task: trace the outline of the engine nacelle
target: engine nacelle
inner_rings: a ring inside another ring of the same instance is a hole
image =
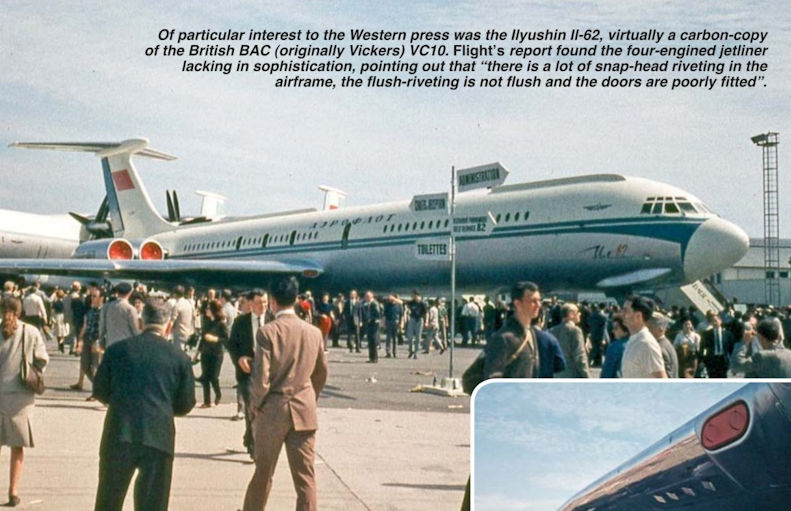
[[[144,260],[162,260],[165,256],[165,251],[161,244],[155,240],[151,239],[146,239],[140,245],[137,254],[139,259]]]
[[[134,248],[130,242],[122,238],[116,238],[114,239],[107,239],[88,241],[81,244],[74,250],[72,258],[88,259],[131,260],[134,256]]]

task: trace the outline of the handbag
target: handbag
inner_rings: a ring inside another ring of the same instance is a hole
[[[193,348],[197,346],[200,338],[200,335],[196,332],[194,332],[194,333],[190,335],[187,341],[188,346]]]
[[[28,361],[25,346],[25,326],[23,323],[22,332],[22,357],[20,371],[20,378],[24,386],[36,394],[43,394],[46,388],[43,378],[43,371],[37,367],[33,363]]]
[[[476,358],[464,372],[462,375],[462,390],[466,393],[470,395],[478,385],[484,381],[484,374],[485,354],[482,350]],[[533,335],[532,328],[526,336],[520,347],[511,355],[505,365],[507,367],[516,359],[526,346],[528,339],[528,335]]]

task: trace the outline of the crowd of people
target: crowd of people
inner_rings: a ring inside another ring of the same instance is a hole
[[[784,311],[765,306],[740,306],[728,303],[720,313],[710,310],[702,313],[693,307],[659,307],[652,299],[641,296],[631,296],[621,306],[616,304],[562,303],[554,299],[545,304],[549,331],[559,340],[568,364],[567,370],[554,377],[591,377],[591,367],[601,367],[600,378],[625,378],[663,376],[671,378],[780,377],[791,377],[791,354],[784,339],[791,339],[791,307]]]
[[[482,347],[483,379],[496,377],[589,378],[599,372],[601,378],[664,378],[791,377],[791,352],[784,345],[791,340],[791,309],[727,305],[720,313],[681,307],[660,308],[651,298],[634,295],[619,304],[563,302],[554,297],[542,299],[537,285],[521,281],[512,288],[510,302],[471,295],[453,302],[454,311],[444,297],[424,298],[417,289],[405,298],[393,293],[379,296],[370,291],[314,297],[309,290],[297,295],[296,280],[282,288],[279,300],[260,288],[237,294],[229,290],[197,292],[194,288],[177,285],[166,294],[126,283],[83,286],[76,281],[70,289],[44,292],[37,283],[21,290],[12,282],[5,282],[2,301],[3,343],[0,347],[0,444],[12,447],[8,505],[19,504],[18,487],[25,448],[35,445],[28,418],[35,397],[19,378],[26,360],[42,372],[48,361],[45,339],[52,341],[60,352],[80,357],[79,374],[71,389],[82,390],[91,382],[90,399],[110,405],[101,451],[100,480],[97,509],[119,509],[134,469],[157,480],[159,496],[169,488],[173,438],[145,443],[148,450],[126,452],[127,443],[139,440],[135,428],[146,430],[125,412],[147,406],[128,397],[118,399],[117,388],[131,383],[114,380],[119,364],[130,378],[151,378],[150,371],[157,367],[152,385],[174,385],[169,401],[174,415],[186,414],[195,403],[192,366],[200,363],[201,408],[216,406],[223,399],[219,378],[226,350],[236,371],[236,412],[230,419],[245,422],[244,445],[257,467],[244,508],[256,510],[271,478],[273,449],[286,448],[312,452],[315,410],[310,409],[295,423],[282,422],[278,442],[270,443],[265,426],[256,423],[256,405],[273,385],[271,360],[259,353],[265,344],[278,356],[305,357],[278,344],[294,337],[317,339],[318,354],[310,353],[297,373],[282,374],[278,385],[310,385],[314,404],[326,377],[326,352],[334,347],[358,354],[366,347],[367,363],[379,363],[379,357],[416,359],[434,352],[442,356],[451,342],[460,347]],[[306,509],[315,504],[311,457],[295,460],[305,483],[297,492]],[[167,491],[164,501],[151,501],[149,509],[167,509]],[[165,339],[169,348],[151,348],[153,341]],[[126,467],[119,472],[109,469],[115,465]],[[255,438],[266,438],[264,447]],[[285,395],[294,397],[291,386]]]
[[[198,299],[194,289],[176,285],[169,295],[148,291],[144,286],[125,283],[109,286],[73,284],[69,294],[58,290],[46,295],[36,284],[21,292],[11,281],[5,284],[2,306],[3,342],[0,349],[0,443],[12,449],[8,507],[20,504],[18,488],[24,449],[34,445],[28,415],[36,399],[20,375],[22,360],[30,359],[42,372],[49,361],[44,338],[57,342],[58,349],[80,357],[80,374],[72,389],[81,391],[88,380],[92,385],[89,400],[96,400],[108,406],[100,448],[99,479],[95,510],[120,510],[132,477],[136,471],[135,509],[160,510],[168,509],[175,431],[173,417],[187,414],[196,404],[193,365],[200,362],[204,409],[219,404],[222,397],[219,374],[227,349],[236,368],[238,409],[232,420],[245,420],[244,444],[257,466],[244,499],[244,510],[264,509],[280,448],[285,445],[297,488],[297,509],[317,509],[313,464],[316,423],[316,400],[326,379],[325,334],[296,315],[304,311],[297,300],[298,282],[291,276],[274,287],[271,301],[267,292],[257,289],[235,296],[230,290],[208,291]]]
[[[666,377],[674,378],[766,375],[766,367],[759,371],[753,359],[758,352],[783,350],[786,337],[791,343],[791,307],[783,311],[772,307],[727,304],[722,312],[698,311],[693,307],[662,308],[640,296],[638,305],[628,300],[621,306],[614,303],[565,302],[553,297],[543,300],[535,322],[559,342],[567,366],[553,377],[590,377],[598,367],[602,378],[624,377],[622,359],[634,326],[644,327],[659,346]],[[377,296],[369,290],[361,293],[353,289],[346,294],[321,293],[317,301],[309,289],[298,296],[295,308],[297,316],[320,328],[325,349],[343,347],[356,354],[366,348],[369,363],[378,363],[380,354],[385,358],[415,358],[434,352],[442,355],[449,347],[451,312],[448,300],[442,297],[424,298],[417,289],[405,298],[395,293]],[[56,340],[59,351],[82,357],[81,370],[73,389],[82,389],[96,370],[101,352],[114,342],[139,332],[142,306],[149,292],[143,285],[120,284],[114,288],[90,285],[85,288],[75,282],[71,289],[46,293],[35,283],[21,293],[12,282],[6,282],[4,296],[18,296],[23,302],[22,320],[40,329],[45,338]],[[198,295],[193,287],[176,286],[169,294],[155,293],[165,298],[173,313],[165,336],[200,361],[204,388],[204,408],[219,402],[222,396],[218,380],[225,349],[233,356],[240,335],[233,336],[234,320],[241,314],[249,314],[252,306],[262,311],[255,315],[272,319],[263,290],[235,294],[228,290],[206,290]],[[456,346],[484,346],[512,313],[514,308],[499,298],[471,296],[454,301]],[[239,396],[236,420],[241,420],[244,400]],[[767,320],[772,323],[759,330],[759,324]],[[631,326],[634,317],[644,320]]]

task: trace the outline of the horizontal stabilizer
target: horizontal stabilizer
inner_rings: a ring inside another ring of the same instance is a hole
[[[118,142],[46,142],[42,143],[36,142],[14,142],[8,146],[32,149],[91,152],[96,153],[101,156],[106,156],[123,152],[131,152],[137,155],[142,156],[169,161],[177,159],[176,157],[147,147],[148,140],[144,138],[139,138]]]
[[[131,238],[145,238],[155,234],[173,229],[174,225],[162,218],[152,203],[132,162],[134,156],[139,155],[161,160],[174,160],[176,157],[148,148],[149,140],[141,137],[117,142],[15,142],[9,146],[23,148],[91,152],[100,158],[107,197],[107,212],[112,221],[111,229],[113,236]],[[101,235],[105,230],[104,221],[97,214],[97,224],[93,230],[89,229],[94,235]]]
[[[130,279],[144,281],[177,282],[189,282],[210,285],[220,284],[239,285],[258,282],[262,279],[279,275],[297,275],[311,278],[322,274],[322,268],[310,262],[303,261],[287,262],[252,260],[188,260],[176,259],[154,260],[56,259],[0,259],[0,273],[43,274],[51,275],[78,276],[101,279]]]

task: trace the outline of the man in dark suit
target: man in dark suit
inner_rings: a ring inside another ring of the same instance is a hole
[[[709,378],[726,378],[729,367],[729,361],[733,348],[734,343],[732,335],[728,330],[722,327],[722,319],[713,311],[709,311],[706,315],[710,328],[701,334],[700,357],[705,365]]]
[[[346,302],[343,315],[347,325],[347,346],[350,352],[355,351],[360,354],[361,342],[362,308],[362,303],[356,290],[351,290],[349,296],[349,300]]]
[[[791,378],[791,350],[786,349],[780,339],[780,327],[775,319],[763,319],[757,328],[758,340],[762,350],[753,353],[751,363],[746,373],[746,377],[769,378]]]
[[[276,318],[262,327],[256,335],[255,357],[251,374],[250,409],[254,439],[254,457],[256,469],[249,483],[244,502],[244,511],[263,511],[271,489],[273,476],[279,454],[284,443],[297,496],[296,511],[316,511],[317,505],[314,464],[317,423],[317,399],[327,378],[327,365],[322,334],[318,329],[297,317],[293,308],[298,292],[298,282],[293,276],[278,280],[271,290],[272,306]]]
[[[587,320],[590,333],[591,348],[590,359],[591,365],[595,367],[601,367],[602,357],[609,339],[607,328],[608,319],[605,313],[606,305],[602,303],[598,306],[594,304],[592,307],[591,312]]]
[[[237,391],[241,399],[241,408],[231,420],[245,419],[245,433],[243,437],[243,443],[251,457],[253,454],[253,443],[248,410],[250,403],[250,393],[249,386],[251,367],[254,355],[254,342],[255,336],[259,329],[267,322],[274,319],[268,312],[268,295],[262,290],[256,289],[247,294],[247,299],[250,304],[250,312],[237,316],[233,323],[227,347],[229,353],[234,365],[237,384]]]
[[[135,508],[150,511],[167,510],[171,483],[175,433],[174,416],[185,416],[195,405],[194,377],[188,357],[175,345],[168,342],[161,336],[169,319],[169,312],[164,303],[150,299],[143,309],[143,333],[115,343],[108,348],[95,376],[93,394],[98,400],[108,405],[100,449],[100,469],[95,511],[120,511],[132,476],[138,470],[134,493]]]
[[[369,355],[368,363],[378,363],[379,331],[380,323],[382,316],[382,307],[376,299],[371,291],[367,291],[365,295],[365,299],[362,304],[362,326],[366,336]]]

